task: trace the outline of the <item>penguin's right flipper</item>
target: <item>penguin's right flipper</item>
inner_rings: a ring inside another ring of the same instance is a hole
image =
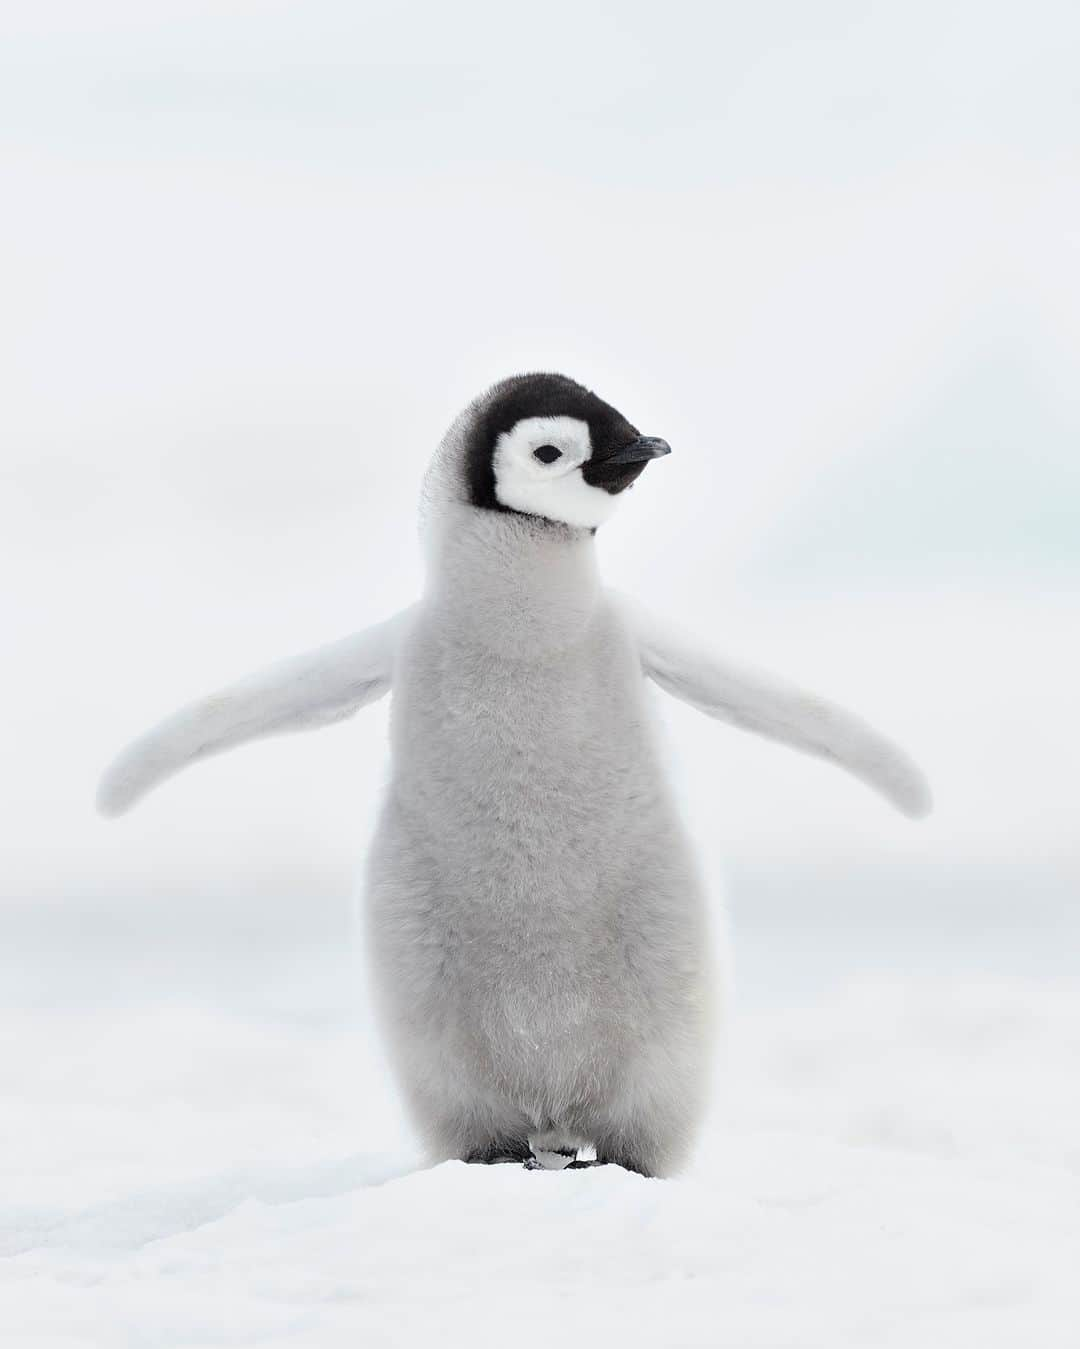
[[[717,656],[654,619],[639,607],[622,601],[637,638],[644,673],[668,693],[712,717],[837,764],[888,799],[898,810],[912,818],[921,818],[931,811],[931,792],[922,771],[901,748],[851,712],[762,671]]]
[[[159,784],[195,762],[259,738],[320,727],[347,718],[367,704],[375,701],[390,690],[395,654],[408,610],[364,631],[273,666],[219,692],[189,704],[136,739],[112,762],[101,779],[97,796],[98,810],[109,817],[119,815]]]

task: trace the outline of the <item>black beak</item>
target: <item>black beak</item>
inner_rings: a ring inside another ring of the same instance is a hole
[[[597,459],[590,459],[581,467],[585,481],[612,494],[623,491],[634,482],[644,469],[649,461],[670,454],[670,447],[665,440],[654,437],[641,437]]]
[[[659,437],[641,437],[611,454],[604,457],[603,461],[604,465],[624,465],[642,463],[670,454],[671,449],[667,442]]]

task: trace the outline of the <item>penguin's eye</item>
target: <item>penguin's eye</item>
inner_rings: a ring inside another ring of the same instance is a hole
[[[545,464],[551,464],[562,457],[562,451],[553,445],[549,444],[545,444],[536,448],[533,452],[533,457]]]

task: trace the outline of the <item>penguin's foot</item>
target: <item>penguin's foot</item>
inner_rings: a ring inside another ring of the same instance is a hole
[[[554,1170],[585,1169],[609,1164],[607,1159],[599,1159],[594,1156],[579,1156],[580,1149],[572,1148],[536,1149],[533,1155],[523,1163],[526,1170]]]
[[[577,1148],[555,1148],[547,1149],[539,1148],[534,1150],[534,1154],[523,1163],[527,1170],[542,1170],[557,1171],[565,1169],[576,1164]]]

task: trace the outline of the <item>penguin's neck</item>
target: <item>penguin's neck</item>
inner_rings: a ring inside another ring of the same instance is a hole
[[[426,594],[436,612],[463,641],[507,656],[526,657],[565,650],[582,639],[600,599],[600,584],[593,532],[554,524],[514,513],[478,509],[454,503],[445,513],[429,542]]]

